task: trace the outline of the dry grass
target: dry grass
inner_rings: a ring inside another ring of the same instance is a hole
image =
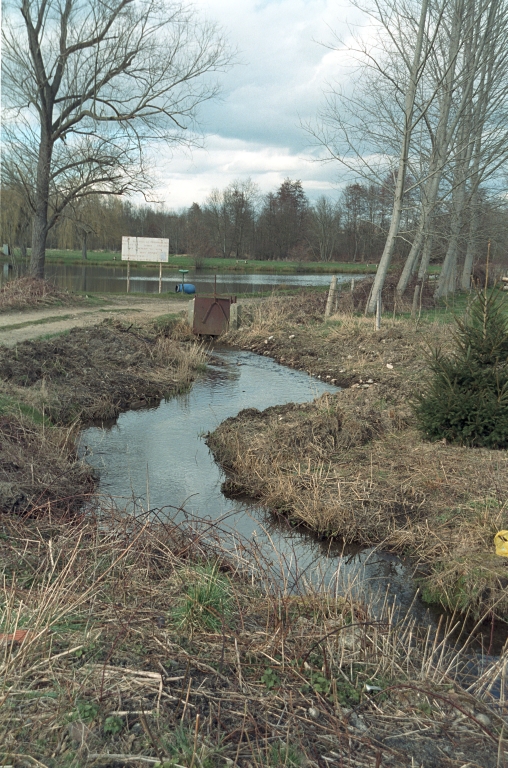
[[[78,513],[94,491],[96,480],[93,469],[77,456],[75,445],[76,430],[53,427],[48,423],[38,424],[23,414],[19,412],[0,415],[0,511],[10,513],[54,517]]]
[[[7,281],[0,289],[0,313],[3,312],[56,305],[78,304],[81,299],[57,288],[50,281],[35,279],[28,276]]]
[[[3,584],[0,600],[0,622],[5,638],[0,651],[0,757],[4,764],[45,766],[124,765],[144,766],[161,762],[189,768],[220,766],[395,766],[502,766],[506,757],[504,688],[498,695],[508,659],[504,653],[497,663],[484,667],[482,676],[468,691],[471,656],[454,648],[450,626],[420,631],[409,617],[398,617],[386,607],[376,617],[346,594],[318,591],[302,584],[291,594],[246,542],[238,541],[225,552],[226,533],[204,522],[183,527],[98,511],[96,517],[89,514],[80,524],[36,525],[9,518],[4,519],[0,544]],[[188,601],[189,585],[203,576],[202,563],[215,563],[230,594],[230,608],[216,633],[194,624],[190,630],[181,624],[181,607]],[[21,644],[8,638],[21,629]]]
[[[255,324],[229,335],[229,342],[273,357],[288,366],[304,370],[322,379],[348,387],[337,394],[326,396],[309,405],[274,408],[263,412],[247,411],[223,423],[209,438],[210,446],[229,474],[228,490],[253,495],[270,508],[321,534],[369,545],[381,543],[392,550],[412,555],[426,577],[424,595],[428,600],[480,616],[491,610],[500,618],[508,617],[507,561],[494,554],[493,537],[497,530],[508,528],[508,452],[464,448],[422,441],[414,423],[410,401],[427,372],[426,351],[435,344],[449,350],[454,326],[441,323],[416,323],[398,319],[384,319],[381,332],[374,331],[372,319],[346,314],[335,315],[328,323],[311,318],[307,324],[292,323],[292,305],[287,301],[284,320],[277,324]]]

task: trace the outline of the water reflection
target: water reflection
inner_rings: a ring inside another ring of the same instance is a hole
[[[101,490],[132,513],[157,508],[157,515],[186,519],[205,519],[237,548],[243,539],[256,546],[261,557],[274,563],[274,571],[279,572],[281,562],[289,588],[302,581],[320,581],[341,592],[347,587],[360,597],[367,591],[378,596],[370,598],[374,604],[383,602],[386,592],[404,608],[414,600],[415,591],[408,569],[399,558],[375,549],[344,549],[337,543],[324,542],[290,526],[287,522],[278,523],[267,511],[244,500],[226,498],[220,491],[224,476],[204,442],[203,435],[245,407],[262,409],[277,404],[305,402],[335,388],[303,373],[285,368],[268,359],[247,352],[227,351],[218,354],[226,364],[211,369],[207,377],[197,382],[189,393],[175,397],[155,408],[123,413],[114,425],[102,428],[94,427],[83,431],[81,446],[88,454],[88,460],[101,471]],[[418,603],[418,614],[424,615],[425,609]]]
[[[59,287],[72,291],[93,292],[126,293],[126,269],[122,267],[103,267],[84,264],[70,265],[46,264],[46,276]],[[221,273],[216,275],[218,292],[235,294],[267,291],[278,286],[329,286],[331,275],[302,274],[284,275]],[[136,268],[131,266],[130,283],[130,292],[151,293],[158,293],[159,285],[159,267]],[[203,293],[212,292],[214,288],[215,273],[191,270],[186,276],[186,281],[196,285],[197,291]],[[162,291],[174,293],[176,284],[182,281],[176,266],[174,270],[163,270]],[[348,282],[353,278],[358,279],[363,275],[338,275],[339,282]]]

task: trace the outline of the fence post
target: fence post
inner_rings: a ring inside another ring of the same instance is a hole
[[[379,291],[377,297],[376,307],[375,322],[375,331],[379,331],[381,327],[381,291]]]
[[[418,301],[420,293],[421,287],[419,283],[418,282],[415,286],[412,305],[411,313],[411,317],[413,320],[416,316],[418,308]]]
[[[336,293],[337,285],[337,277],[334,275],[331,280],[331,282],[327,300],[325,311],[325,319],[330,316],[334,303]]]

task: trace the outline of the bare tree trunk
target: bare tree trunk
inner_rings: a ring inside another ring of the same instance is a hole
[[[470,205],[470,220],[466,253],[461,278],[461,289],[468,292],[471,288],[471,281],[474,259],[477,252],[477,235],[479,223],[478,200],[478,191],[476,188],[471,196]]]
[[[433,236],[432,232],[428,232],[425,241],[424,246],[422,251],[422,255],[420,265],[418,272],[418,279],[422,281],[427,272],[430,261],[432,250],[433,240]]]
[[[398,167],[398,173],[396,183],[392,216],[389,231],[382,255],[378,266],[370,299],[367,306],[367,313],[373,313],[376,309],[377,298],[382,290],[394,251],[397,236],[399,232],[409,154],[410,143],[413,127],[413,118],[416,92],[421,70],[422,50],[428,10],[428,0],[423,0],[422,4],[413,60],[410,71],[410,78],[405,98],[404,115],[404,127]]]
[[[397,291],[401,296],[405,291],[410,279],[415,270],[417,259],[421,249],[421,243],[425,238],[425,244],[422,255],[422,265],[425,264],[425,271],[420,267],[419,276],[422,280],[429,263],[432,241],[430,235],[432,219],[438,196],[439,188],[444,168],[446,164],[448,151],[455,130],[457,118],[449,125],[449,120],[454,91],[454,81],[458,54],[461,46],[462,8],[462,0],[458,0],[455,5],[450,33],[450,48],[447,60],[443,63],[444,73],[442,80],[443,94],[440,104],[438,123],[433,141],[433,146],[422,199],[422,207],[417,234],[397,286]]]
[[[84,230],[82,234],[82,258],[83,260],[87,260],[87,240],[88,234],[86,230]]]
[[[396,292],[400,297],[404,293],[417,265],[425,235],[426,225],[425,218],[422,211],[412,245],[396,288]]]
[[[43,279],[44,277],[46,243],[48,231],[48,216],[49,182],[52,150],[52,146],[48,130],[43,125],[38,161],[35,194],[35,211],[32,223],[32,245],[29,272],[32,277]]]

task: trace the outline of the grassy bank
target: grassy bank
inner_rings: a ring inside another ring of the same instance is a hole
[[[306,273],[372,273],[376,271],[377,264],[345,262],[312,262],[282,261],[273,260],[265,261],[251,259],[217,258],[204,258],[197,261],[195,257],[184,255],[170,255],[168,264],[163,264],[163,270],[187,269],[191,270],[198,269],[221,272],[283,274]],[[121,262],[121,252],[103,251],[89,251],[87,261],[83,260],[81,251],[61,250],[55,250],[47,249],[45,260],[49,263],[104,266],[126,268],[127,262]],[[153,268],[154,264],[141,262],[134,265],[137,267]]]
[[[4,765],[46,767],[127,766],[278,768],[282,766],[410,766],[458,768],[465,765],[497,768],[505,763],[504,708],[489,692],[498,685],[504,664],[495,664],[467,691],[469,657],[455,652],[447,631],[420,630],[408,617],[397,618],[387,608],[376,617],[349,596],[300,588],[288,595],[255,550],[241,541],[238,558],[223,550],[224,534],[207,524],[182,526],[121,516],[111,510],[98,509],[76,524],[3,518],[0,540],[2,587],[0,594],[0,759]]]
[[[507,559],[496,556],[492,538],[497,531],[508,527],[508,452],[474,449],[424,441],[417,429],[410,403],[427,372],[426,352],[434,344],[450,350],[452,335],[451,317],[434,319],[432,312],[423,312],[419,322],[385,316],[380,333],[373,330],[373,320],[344,312],[323,323],[324,299],[316,295],[298,300],[273,299],[252,313],[251,325],[228,335],[227,341],[346,388],[335,394],[325,395],[312,404],[283,406],[260,412],[250,408],[223,423],[207,439],[216,457],[228,471],[228,492],[255,496],[275,512],[321,535],[367,545],[377,544],[412,557],[423,576],[422,586],[425,599],[479,617],[492,614],[502,619],[508,619]]]

